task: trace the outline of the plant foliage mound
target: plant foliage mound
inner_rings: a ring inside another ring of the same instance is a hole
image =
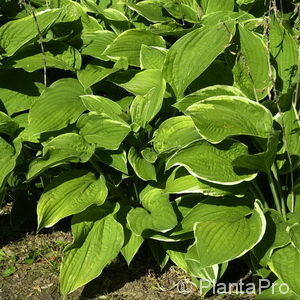
[[[37,201],[38,230],[52,226],[65,217],[71,216],[73,242],[66,247],[60,274],[61,295],[66,295],[100,275],[104,267],[121,252],[129,265],[142,244],[146,241],[162,268],[169,259],[192,276],[199,285],[199,279],[211,283],[203,294],[216,284],[232,260],[243,256],[256,276],[287,283],[290,289],[288,296],[300,300],[300,137],[299,110],[299,1],[227,0],[130,0],[126,1],[114,0],[24,0],[18,1],[0,0],[0,190],[2,199],[9,195],[15,199],[12,215],[14,223],[21,223],[31,214]]]

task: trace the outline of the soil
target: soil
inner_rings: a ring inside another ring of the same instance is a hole
[[[9,205],[0,210],[0,300],[57,300],[61,299],[59,292],[58,281],[59,269],[64,247],[72,240],[69,228],[65,224],[54,227],[36,234],[34,220],[27,222],[20,228],[16,228],[10,225]],[[150,300],[191,300],[202,299],[191,281],[191,278],[183,271],[170,263],[161,271],[146,248],[142,248],[133,261],[129,268],[121,256],[116,258],[103,272],[98,278],[67,296],[68,300],[100,299],[115,300],[133,300],[137,299]],[[207,299],[213,300],[226,299],[251,299],[251,297],[213,296]]]

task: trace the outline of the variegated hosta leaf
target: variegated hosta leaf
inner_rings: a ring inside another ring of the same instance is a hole
[[[179,100],[173,105],[175,107],[182,112],[186,111],[187,108],[193,104],[202,100],[204,100],[211,97],[222,96],[236,96],[245,97],[245,95],[237,88],[231,86],[223,85],[214,85],[199,90],[191,94],[190,94]]]
[[[140,58],[141,69],[157,69],[161,70],[163,67],[166,57],[167,52],[168,50],[164,48],[159,47],[142,45],[141,49]]]
[[[230,213],[225,210],[222,212],[208,210],[206,211],[207,215],[199,218],[197,222],[194,226],[195,243],[200,261],[200,267],[204,268],[210,266],[226,262],[241,256],[253,248],[262,238],[265,232],[266,224],[264,215],[258,203],[256,201],[254,209],[248,210],[243,207],[232,209]],[[203,209],[203,214],[205,214],[205,209]]]
[[[98,207],[93,206],[81,213],[73,217],[72,222],[72,230],[74,237],[73,243],[66,248],[60,271],[60,287],[61,293],[65,296],[90,281],[99,276],[106,265],[110,263],[117,255],[121,249],[124,241],[123,226],[114,219],[113,213],[109,207],[105,205]]]
[[[111,119],[107,114],[103,113],[98,114],[94,112],[89,113],[81,116],[77,123],[77,127],[79,128],[79,132],[84,138],[88,143],[94,143],[97,148],[101,148],[109,150],[117,150],[122,142],[130,131],[130,126],[126,122],[121,120],[117,117]]]
[[[37,138],[41,133],[59,130],[65,127],[69,124],[75,123],[77,119],[85,109],[79,96],[85,94],[83,87],[77,80],[70,78],[65,78],[56,81],[48,88],[41,95],[34,103],[30,109],[28,118],[29,122],[28,129],[28,133],[31,140]]]
[[[108,193],[104,177],[102,176],[98,179],[90,172],[78,170],[74,170],[57,177],[47,186],[38,203],[37,209],[38,219],[38,228],[39,230],[45,227],[50,227],[63,218],[81,212],[93,204],[99,205],[103,204]]]
[[[241,24],[238,25],[239,30],[240,44],[240,52],[238,53],[237,62],[233,68],[233,72],[236,86],[240,88],[243,93],[249,98],[255,100],[260,100],[267,96],[272,86],[272,74],[269,73],[271,68],[269,64],[268,51],[263,39],[255,33],[249,30]]]
[[[127,57],[129,65],[140,67],[140,53],[141,47],[144,43],[144,45],[161,47],[165,48],[165,41],[159,36],[154,34],[149,31],[137,29],[130,29],[132,30],[127,30],[120,34],[106,49],[103,54],[113,59],[121,57]]]
[[[182,97],[186,89],[216,58],[220,54],[221,54],[228,45],[235,32],[235,26],[233,21],[227,21],[229,22],[219,24],[212,26],[205,26],[201,28],[193,30],[193,31],[185,35],[172,45],[167,55],[163,72],[167,82],[171,85],[176,96],[178,98]]]
[[[155,168],[153,164],[149,162],[140,155],[134,147],[131,147],[128,153],[128,160],[135,172],[138,177],[145,181],[150,180],[155,180],[156,182],[156,172]]]
[[[39,29],[42,33],[48,30],[56,21],[62,14],[64,10],[58,9],[47,9],[35,13],[35,18],[32,14],[26,17],[8,22],[0,27],[0,46],[5,52],[5,56],[11,56],[19,49],[24,45],[34,39],[38,36],[38,31],[36,25],[36,21],[39,25]]]
[[[247,183],[242,183],[238,185],[222,185],[205,182],[205,181],[195,177],[195,176],[190,175],[188,171],[181,167],[177,167],[171,174],[167,179],[165,189],[167,193],[173,194],[196,193],[200,193],[209,196],[219,197],[227,195],[233,195],[241,196],[245,194],[247,190]]]
[[[299,249],[290,244],[282,248],[278,249],[274,252],[268,265],[270,268],[282,282],[286,283],[289,287],[296,295],[300,296],[300,267],[299,269],[300,261],[300,254]]]
[[[218,143],[230,136],[239,135],[248,135],[266,138],[271,134],[273,121],[271,112],[262,105],[246,98],[235,96],[220,96],[216,97],[212,97],[198,102],[188,107],[185,113],[192,118],[198,130],[203,138],[213,143]]]
[[[161,109],[166,88],[166,83],[162,76],[161,70],[146,70],[139,73],[131,80],[125,84],[122,85],[123,87],[136,95],[136,96],[131,105],[130,110],[130,114],[133,122],[137,124],[142,127],[145,127],[156,115]]]
[[[86,142],[81,136],[75,133],[68,133],[57,136],[45,144],[42,153],[42,157],[37,158],[30,163],[27,178],[29,180],[35,177],[42,172],[47,169],[61,164],[66,162],[81,163],[87,162],[93,154],[95,150],[95,146]]]
[[[206,181],[218,184],[232,185],[240,183],[244,181],[249,181],[255,178],[256,174],[253,172],[245,173],[235,169],[232,164],[235,159],[241,155],[248,153],[247,147],[243,144],[237,141],[231,140],[226,140],[219,144],[213,145],[204,140],[195,143],[188,147],[177,152],[166,161],[166,169],[169,169],[174,166],[182,166],[187,169],[190,174]]]
[[[140,194],[140,200],[143,208],[140,207],[132,209],[129,213],[127,217],[127,221],[131,230],[138,235],[142,235],[146,233],[147,230],[152,230],[161,232],[165,232],[170,230],[176,226],[177,222],[177,218],[175,213],[166,193],[162,190],[148,185]]]
[[[179,116],[173,117],[168,119],[164,121],[154,133],[153,144],[154,149],[158,153],[168,152],[174,150],[180,149],[190,144],[195,141],[202,139],[198,132],[192,119],[188,116]]]
[[[271,54],[276,61],[277,73],[278,77],[277,84],[279,89],[282,93],[286,93],[291,87],[291,84],[296,81],[298,60],[298,48],[299,46],[294,38],[290,33],[289,30],[284,27],[281,21],[273,14],[270,21],[270,32],[269,36],[270,42],[270,48]]]
[[[89,95],[84,95],[80,97],[84,105],[89,111],[98,113],[99,114],[104,113],[113,119],[118,117],[118,116],[122,114],[122,109],[119,104],[107,98],[101,96]]]

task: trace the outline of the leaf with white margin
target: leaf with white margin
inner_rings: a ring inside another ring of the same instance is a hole
[[[61,42],[57,41],[53,41],[48,43],[44,43],[44,53],[41,53],[41,45],[31,45],[19,51],[13,56],[4,63],[4,67],[9,68],[22,68],[26,71],[31,72],[45,68],[44,67],[44,63],[47,68],[55,68],[59,69],[75,71],[80,69],[81,65],[81,56],[78,50],[73,47]],[[44,62],[44,56],[45,58],[45,64]]]
[[[168,50],[164,48],[151,46],[142,45],[141,50],[140,57],[140,61],[141,69],[157,69],[162,70],[166,57],[167,52]]]
[[[258,243],[252,251],[254,255],[257,259],[259,263],[262,267],[266,267],[274,250],[282,247],[287,245],[290,241],[289,235],[287,231],[287,222],[283,218],[280,213],[273,209],[268,209],[265,213],[266,222],[267,222],[266,232],[263,238],[260,243]]]
[[[232,195],[241,196],[245,194],[248,186],[247,183],[242,183],[238,185],[221,185],[210,183],[195,177],[189,174],[187,170],[182,167],[177,167],[171,174],[166,181],[165,189],[167,193],[174,194],[196,193],[200,193],[208,196],[221,197],[227,195]]]
[[[109,150],[117,150],[130,131],[130,126],[125,122],[116,117],[114,119],[110,118],[107,114],[103,113],[98,114],[94,112],[90,112],[90,113],[82,115],[79,119],[77,123],[77,127],[79,128],[79,132],[84,138],[88,143],[94,143],[97,148],[103,148]]]
[[[150,89],[148,93],[143,96],[139,95],[135,97],[131,105],[130,110],[130,114],[133,122],[141,126],[141,127],[145,127],[157,114],[161,109],[166,88],[166,83],[164,79],[161,79],[157,86]]]
[[[80,96],[84,105],[89,111],[93,111],[99,114],[104,113],[108,115],[109,117],[114,118],[122,114],[122,109],[120,105],[112,100],[102,96],[88,95],[82,95],[84,96]]]
[[[168,152],[174,150],[180,149],[190,144],[195,141],[203,139],[202,138],[197,130],[193,121],[191,117],[187,116],[178,116],[167,119],[163,122],[154,133],[153,138],[153,146],[156,152],[159,153]]]
[[[154,165],[149,162],[140,155],[134,147],[131,147],[128,153],[128,160],[135,172],[138,177],[145,181],[152,180],[156,181],[156,173]]]
[[[240,23],[238,24],[240,43],[240,51],[236,63],[233,68],[235,86],[239,87],[250,99],[260,100],[267,96],[273,85],[272,75],[270,75],[270,66],[268,50],[263,38],[254,32],[248,29]]]
[[[225,211],[223,213],[211,211],[206,216],[206,218],[199,218],[199,220],[194,226],[195,243],[200,260],[199,265],[203,268],[217,264],[224,263],[243,255],[254,247],[263,237],[266,227],[266,221],[262,210],[260,207],[259,202],[254,202],[254,210],[249,210],[242,207],[233,210],[229,213]]]
[[[80,40],[81,38],[83,44],[80,50],[81,54],[83,55],[87,55],[103,60],[108,60],[104,54],[103,56],[103,53],[108,46],[112,43],[117,36],[114,32],[106,30],[97,30],[99,31],[89,32],[85,32],[80,36]]]
[[[270,268],[282,282],[287,283],[290,288],[296,295],[300,296],[300,267],[299,269],[300,261],[300,253],[298,249],[291,244],[290,244],[282,248],[278,249],[274,252],[268,265]]]
[[[237,158],[233,163],[234,166],[244,168],[250,169],[252,170],[264,172],[268,174],[271,170],[272,165],[274,162],[277,153],[278,143],[279,131],[275,131],[270,134],[267,144],[267,148],[266,151],[255,154],[242,155]]]
[[[72,170],[57,177],[51,181],[38,201],[37,211],[38,219],[38,230],[39,230],[45,227],[51,227],[63,218],[75,214],[80,213],[93,204],[102,205],[106,199],[108,191],[106,186],[105,179],[102,175],[98,180],[93,173],[81,170]]]
[[[78,80],[71,78],[64,78],[54,82],[51,86],[47,88],[33,104],[29,112],[28,121],[29,119],[28,131],[32,139],[40,135],[41,133],[59,130],[70,124],[75,123],[78,118],[85,109],[79,96],[85,94],[85,92]]]
[[[140,67],[140,53],[141,47],[144,43],[144,45],[161,47],[165,48],[165,42],[163,38],[148,31],[140,29],[131,29],[125,31],[118,36],[106,49],[103,54],[113,59],[120,57],[126,57],[128,60],[128,64],[133,66]]]
[[[232,20],[227,22],[221,23],[211,26],[206,26],[196,29],[177,40],[171,47],[167,55],[163,72],[167,82],[171,85],[177,98],[182,97],[184,92],[189,85],[215,60],[217,56],[221,54],[229,44],[235,32],[235,24]]]
[[[246,98],[235,96],[216,96],[200,101],[188,107],[184,113],[192,118],[199,132],[203,138],[213,143],[218,143],[228,137],[236,135],[247,135],[268,138],[272,130],[273,121],[271,112],[262,105],[256,102]]]
[[[7,23],[0,27],[0,46],[5,52],[5,56],[10,56],[14,54],[20,48],[27,43],[38,37],[39,32],[42,34],[48,30],[56,21],[63,13],[62,9],[47,9],[42,11],[36,12],[34,17],[32,14],[26,17],[11,21]],[[37,31],[36,21],[38,23],[39,31]]]
[[[39,174],[49,168],[54,167],[66,162],[81,163],[85,163],[90,159],[93,154],[95,150],[95,146],[86,142],[81,136],[75,133],[67,133],[58,136],[54,138],[45,144],[42,153],[42,157],[37,158],[31,162],[29,166],[29,170],[27,174],[27,180],[31,180]]]
[[[237,88],[231,86],[223,85],[214,85],[212,86],[206,87],[188,95],[181,99],[176,102],[176,103],[172,105],[177,108],[179,111],[184,112],[187,108],[193,104],[202,100],[204,100],[211,97],[227,95],[230,96],[236,96],[245,97],[245,95]]]
[[[228,139],[217,145],[213,145],[204,140],[203,141],[199,141],[177,152],[166,161],[166,170],[167,170],[175,166],[182,166],[187,169],[190,174],[196,177],[212,183],[227,185],[232,185],[240,183],[244,181],[250,181],[256,177],[256,173],[252,172],[247,173],[243,172],[241,174],[239,170],[235,170],[232,164],[235,159],[241,155],[248,154],[247,146],[240,142]]]
[[[99,207],[93,206],[79,214],[75,215],[72,219],[72,231],[74,238],[74,242],[65,249],[64,257],[62,262],[59,281],[61,293],[65,296],[80,287],[99,276],[104,268],[117,256],[122,247],[124,240],[123,228],[121,224],[116,221],[113,215],[119,206],[114,209],[106,205],[103,205]]]
[[[140,207],[132,209],[127,216],[128,223],[131,230],[138,235],[142,235],[144,231],[148,230],[152,230],[162,232],[166,232],[174,228],[177,224],[177,217],[169,200],[168,195],[162,190],[148,185],[140,194],[140,198],[143,208]]]
[[[300,296],[297,295],[290,290],[287,290],[287,288],[286,284],[279,280],[276,280],[276,281],[272,283],[271,287],[265,290],[264,290],[255,297],[254,300],[300,300]],[[268,283],[271,284],[271,282]]]
[[[220,220],[224,214],[229,214],[227,215],[235,214],[236,210],[238,212],[244,211],[245,215],[251,213],[253,205],[253,200],[247,195],[242,198],[238,198],[234,196],[227,196],[215,198],[214,196],[210,197],[205,197],[201,195],[193,194],[185,195],[177,199],[176,200],[176,211],[178,210],[182,217],[177,227],[175,227],[170,236],[174,238],[189,238],[189,239],[193,237],[192,232],[193,234],[194,225],[198,222],[202,220],[206,221],[210,219],[210,214],[213,212],[215,216],[220,216]]]

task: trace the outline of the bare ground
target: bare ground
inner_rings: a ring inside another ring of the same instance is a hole
[[[0,210],[0,300],[57,300],[61,299],[59,292],[58,281],[59,269],[64,246],[71,241],[71,236],[67,228],[53,228],[35,235],[33,222],[16,229],[10,225],[9,213],[10,207]],[[125,300],[141,299],[146,300],[192,300],[201,299],[196,289],[191,283],[191,279],[182,270],[169,263],[163,271],[159,269],[151,256],[143,250],[139,252],[129,269],[122,256],[115,259],[103,272],[100,277],[68,296],[68,300],[90,299]],[[221,299],[251,299],[246,297],[231,296],[221,297],[209,297],[214,300]]]

